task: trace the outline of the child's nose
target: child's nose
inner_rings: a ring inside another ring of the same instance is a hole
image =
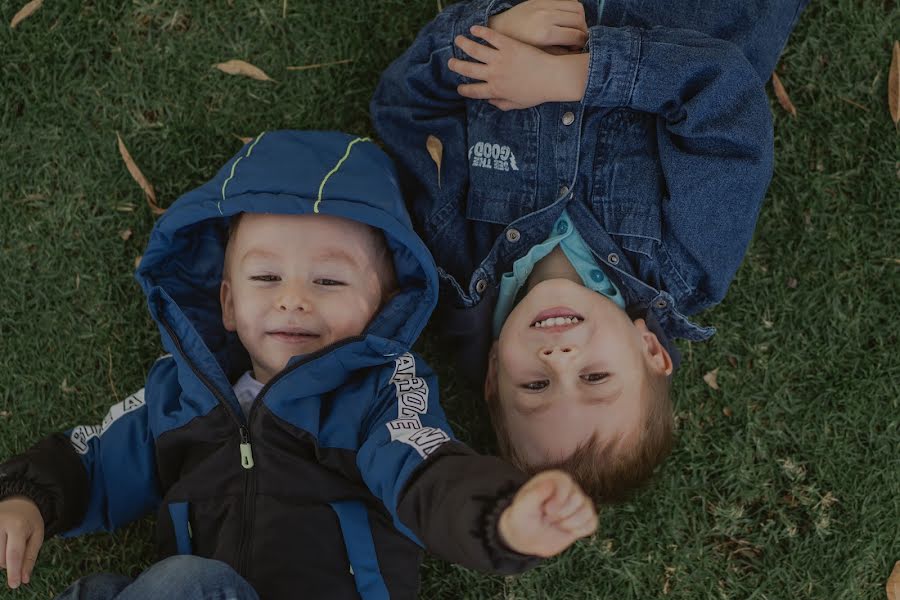
[[[283,292],[278,299],[278,306],[281,311],[292,311],[296,310],[309,311],[309,303],[306,292],[305,286],[299,285],[290,285],[284,286]]]
[[[565,345],[549,346],[542,347],[539,351],[540,358],[546,361],[552,361],[557,362],[561,360],[568,360],[573,358],[578,355],[578,350],[573,344],[569,344]]]

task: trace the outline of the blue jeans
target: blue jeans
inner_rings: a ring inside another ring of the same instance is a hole
[[[155,600],[168,598],[182,600],[259,600],[258,596],[249,583],[224,562],[187,555],[180,555],[168,558],[153,565],[134,580],[125,576],[106,573],[92,575],[80,579],[58,596],[56,600]]]

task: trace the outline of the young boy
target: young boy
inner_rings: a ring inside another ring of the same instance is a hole
[[[51,436],[0,467],[0,532],[10,587],[28,581],[44,535],[72,535],[118,527],[156,509],[160,555],[196,555],[226,562],[264,598],[414,598],[422,546],[449,561],[500,573],[517,573],[562,550],[597,526],[593,506],[567,474],[552,470],[526,481],[521,472],[496,458],[479,456],[454,439],[438,403],[435,375],[410,349],[437,302],[437,277],[431,257],[411,228],[389,159],[368,140],[334,133],[277,132],[261,134],[223,167],[213,180],[180,198],[157,222],[137,273],[168,353],[152,367],[145,388],[112,408],[102,424]],[[174,598],[185,590],[168,589]]]
[[[482,381],[501,453],[529,472],[555,466],[570,472],[597,500],[616,500],[645,480],[671,449],[673,423],[669,381],[680,360],[673,339],[706,340],[715,330],[692,323],[688,317],[722,300],[747,247],[772,170],[772,123],[763,87],[804,1],[677,6],[659,2],[546,0],[513,1],[475,0],[446,8],[384,73],[370,106],[376,130],[399,162],[403,188],[415,223],[437,262],[444,292],[436,321],[462,353],[463,371]]]

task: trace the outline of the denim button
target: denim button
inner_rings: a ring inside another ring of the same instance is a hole
[[[476,286],[476,291],[479,293],[483,293],[487,287],[487,283],[485,279],[481,279],[477,281]]]
[[[664,299],[660,299],[655,302],[655,306],[660,309],[666,308],[667,304],[667,303]]]
[[[602,282],[604,280],[604,276],[602,272],[597,269],[595,269],[590,272],[590,276],[592,280],[598,283]]]
[[[575,121],[575,116],[573,112],[568,111],[562,115],[562,123],[566,126],[570,125]]]
[[[562,197],[568,194],[569,192],[569,188],[564,185],[559,188],[559,193],[558,197]]]
[[[515,229],[509,229],[506,233],[506,238],[509,242],[513,243],[517,242],[520,238],[520,232]]]
[[[618,264],[619,260],[619,256],[615,253],[610,253],[608,256],[608,261],[609,263],[614,265]]]
[[[568,228],[568,222],[566,221],[562,221],[558,223],[557,228],[557,232],[561,234],[563,234],[567,232]]]

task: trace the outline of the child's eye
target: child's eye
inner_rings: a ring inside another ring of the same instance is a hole
[[[549,384],[549,380],[540,380],[526,383],[521,386],[523,388],[532,391],[539,391],[545,389]]]
[[[250,277],[250,280],[254,281],[269,282],[273,282],[280,281],[280,277],[274,275],[270,275],[255,275]]]
[[[608,373],[591,373],[581,376],[582,380],[588,383],[598,383],[603,381],[608,377]]]
[[[321,278],[314,281],[317,285],[330,286],[341,286],[346,284],[341,281],[325,278]]]

